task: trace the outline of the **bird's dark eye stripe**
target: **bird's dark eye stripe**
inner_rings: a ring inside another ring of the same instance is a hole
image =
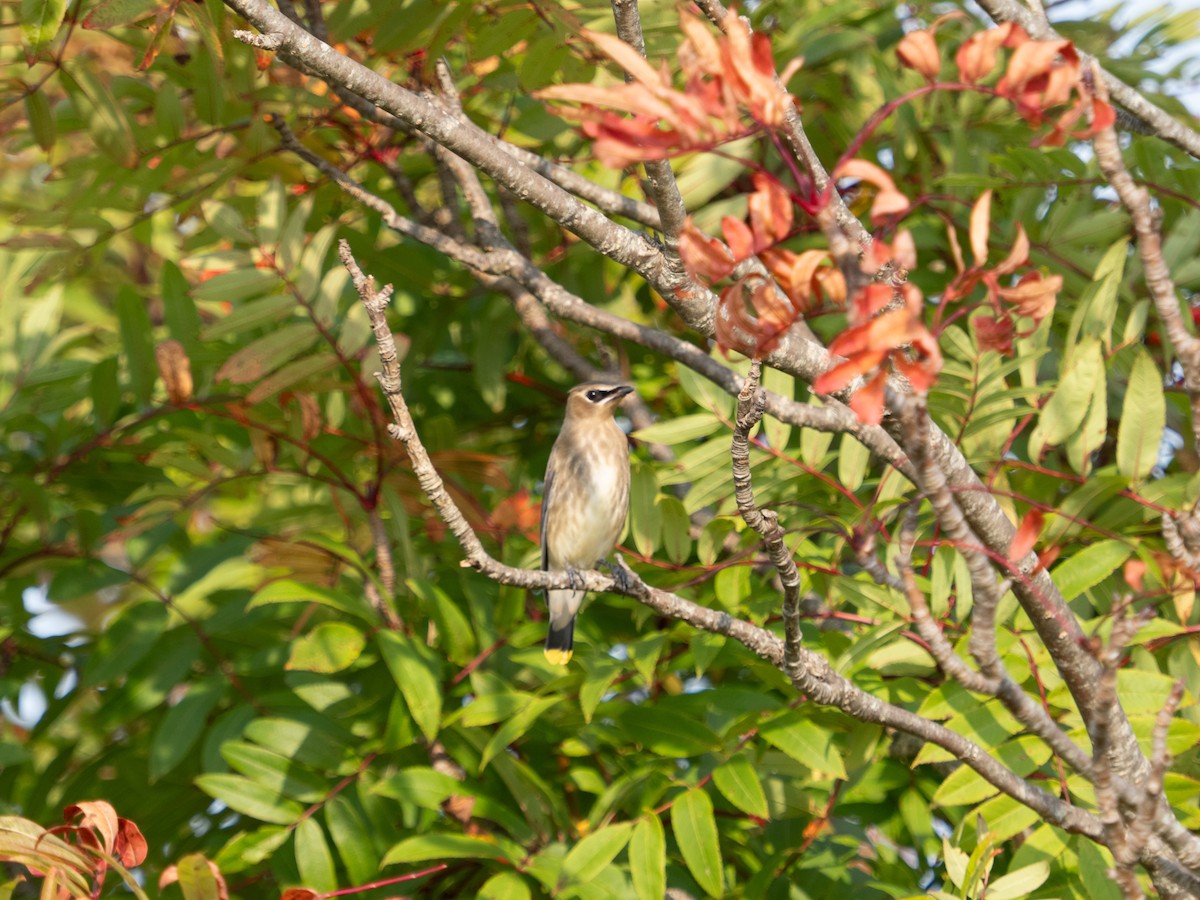
[[[594,389],[588,391],[586,395],[588,400],[592,402],[598,402],[612,392],[609,391]]]

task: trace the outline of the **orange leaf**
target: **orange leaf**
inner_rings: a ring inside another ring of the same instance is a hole
[[[989,187],[979,198],[973,206],[970,220],[969,237],[976,266],[983,266],[986,262],[988,254],[988,235],[990,228],[990,210],[992,195],[992,191]]]
[[[76,827],[95,830],[102,839],[101,845],[107,854],[113,855],[120,826],[114,807],[106,801],[83,801],[64,808],[64,818],[69,824],[74,818],[80,817]]]
[[[940,368],[940,354],[937,359],[911,360],[901,353],[895,353],[892,357],[893,364],[898,372],[907,379],[915,392],[919,394],[926,393],[936,380],[937,374]]]
[[[853,310],[855,321],[864,322],[868,320],[890,303],[895,298],[895,292],[891,285],[880,282],[872,282],[859,291],[853,301]]]
[[[741,261],[751,256],[754,252],[754,236],[749,226],[742,221],[731,216],[726,216],[721,219],[722,232],[735,260]]]
[[[878,373],[854,394],[849,401],[849,406],[863,423],[867,425],[878,425],[882,421],[886,387],[887,375],[883,368]]]
[[[871,183],[883,191],[899,193],[891,176],[878,165],[859,158],[852,158],[839,164],[833,174],[834,179],[852,178]]]
[[[1078,58],[1070,41],[1064,40],[1056,41],[1029,41],[1016,48],[1012,55],[1004,76],[997,87],[1001,93],[1012,91],[1041,76],[1049,75],[1055,67],[1060,55],[1069,66],[1073,60],[1077,67]]]
[[[1002,46],[1013,47],[1029,39],[1020,26],[1010,23],[1001,26],[974,34],[960,46],[955,58],[960,72],[960,78],[965,82],[973,84],[990,74],[995,67],[997,51]]]
[[[895,190],[886,190],[878,192],[873,202],[870,213],[872,224],[882,224],[907,212],[911,205],[907,197],[903,194]]]
[[[1009,560],[1018,564],[1033,548],[1041,531],[1044,520],[1043,514],[1039,510],[1033,509],[1026,514],[1011,541],[1008,556]]]
[[[1144,588],[1144,577],[1147,570],[1147,564],[1143,561],[1136,558],[1126,561],[1123,572],[1124,578],[1128,585],[1136,591],[1141,592]]]
[[[748,210],[756,248],[761,250],[782,240],[790,234],[793,223],[794,209],[788,192],[777,180],[763,173],[757,173],[752,177],[756,189],[748,198]]]
[[[941,63],[939,52],[933,34],[925,29],[908,33],[898,44],[896,52],[902,64],[917,71],[929,81],[935,80],[939,74]]]
[[[710,282],[718,281],[731,273],[735,265],[735,261],[729,250],[719,241],[704,235],[689,218],[680,231],[678,245],[680,255],[685,267],[693,277],[702,276]]]

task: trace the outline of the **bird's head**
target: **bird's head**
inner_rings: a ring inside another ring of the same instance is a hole
[[[615,409],[627,395],[633,393],[634,388],[628,385],[599,382],[580,384],[570,390],[567,402],[567,414],[569,418],[580,419],[612,416]]]

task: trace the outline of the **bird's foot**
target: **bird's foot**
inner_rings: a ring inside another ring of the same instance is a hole
[[[569,566],[564,569],[568,576],[569,584],[572,590],[580,590],[584,589],[584,582],[581,575],[574,567]]]
[[[629,589],[630,585],[627,571],[625,567],[621,562],[614,560],[602,560],[597,565],[607,571],[613,579],[619,592],[626,593]]]

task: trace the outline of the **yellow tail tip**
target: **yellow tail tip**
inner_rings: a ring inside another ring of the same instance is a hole
[[[547,649],[543,650],[547,661],[553,665],[564,666],[568,664],[572,656],[573,651],[570,649]]]

